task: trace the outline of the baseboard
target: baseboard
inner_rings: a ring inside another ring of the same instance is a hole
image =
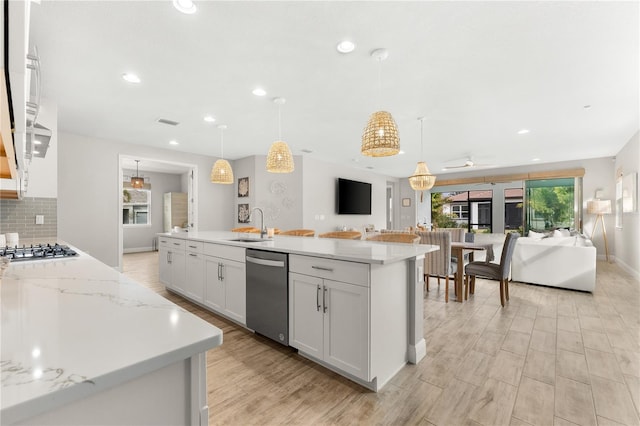
[[[615,263],[622,269],[629,274],[636,280],[640,280],[640,272],[636,270],[635,270],[630,266],[624,262],[619,259],[614,259]]]
[[[136,248],[129,248],[123,249],[123,253],[127,254],[128,253],[147,252],[153,251],[153,248],[151,247],[140,247]]]

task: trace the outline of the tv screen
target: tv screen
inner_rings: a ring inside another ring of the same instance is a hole
[[[354,214],[371,215],[371,184],[367,183],[338,178],[337,185],[336,209],[338,214]]]

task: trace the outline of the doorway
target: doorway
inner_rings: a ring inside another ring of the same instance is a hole
[[[118,270],[122,269],[122,257],[125,253],[157,250],[157,234],[165,231],[165,223],[164,194],[169,193],[182,196],[186,201],[187,214],[185,219],[181,219],[178,227],[183,231],[197,231],[198,226],[197,207],[197,166],[193,164],[174,162],[165,160],[127,155],[119,155],[118,208],[119,231],[118,242]],[[144,184],[142,188],[133,188],[129,185],[130,179],[135,176],[144,179]]]

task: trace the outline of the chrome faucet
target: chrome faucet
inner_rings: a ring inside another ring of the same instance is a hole
[[[260,233],[260,238],[263,239],[267,232],[265,227],[264,224],[264,213],[262,209],[257,207],[256,207],[251,210],[249,217],[249,222],[252,222],[253,218],[253,213],[256,209],[260,212],[261,216]]]

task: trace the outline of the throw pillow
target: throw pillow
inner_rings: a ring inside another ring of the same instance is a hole
[[[528,233],[528,237],[531,238],[538,240],[540,240],[545,237],[545,234],[543,233],[532,231],[530,230]]]
[[[553,233],[553,237],[569,237],[571,236],[569,230],[565,229],[555,229]]]

